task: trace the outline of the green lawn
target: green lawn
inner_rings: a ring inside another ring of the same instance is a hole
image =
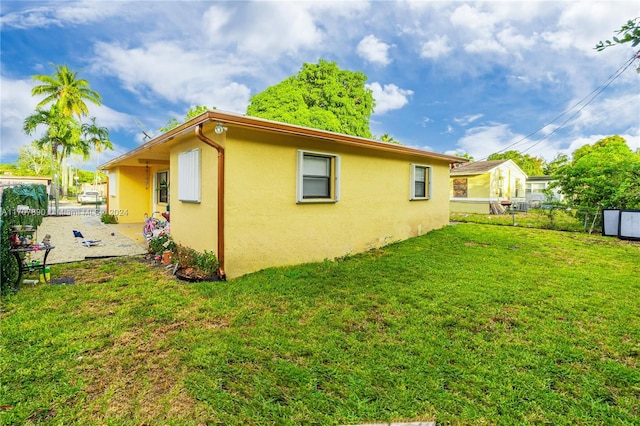
[[[553,210],[537,209],[531,209],[527,212],[506,213],[501,215],[470,213],[451,213],[450,219],[457,222],[514,226],[533,228],[547,229],[576,232],[592,231],[592,233],[601,233],[600,213],[594,223],[594,213],[592,212],[585,216],[585,212],[581,211],[562,209],[557,208]]]
[[[436,420],[439,424],[637,424],[640,417],[640,244],[592,235],[501,226],[459,224],[404,242],[337,261],[266,270],[229,282],[189,284],[172,279],[164,268],[152,267],[138,258],[98,260],[54,267],[53,276],[75,276],[76,285],[41,285],[23,288],[15,295],[4,299],[0,331],[0,424],[274,424],[352,424],[370,422]]]

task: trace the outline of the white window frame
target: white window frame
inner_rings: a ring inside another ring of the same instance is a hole
[[[432,167],[428,165],[418,164],[411,163],[410,172],[410,201],[421,200],[428,200],[431,198],[432,188]],[[416,174],[416,168],[425,168],[425,196],[416,196],[415,190]]]
[[[340,156],[336,154],[303,150],[297,150],[297,167],[296,190],[296,203],[334,203],[340,201]],[[305,198],[303,194],[304,184],[304,159],[305,155],[327,158],[330,160],[330,194],[329,198]]]
[[[199,148],[183,152],[178,154],[178,200],[183,202],[196,203],[201,203],[201,149]]]

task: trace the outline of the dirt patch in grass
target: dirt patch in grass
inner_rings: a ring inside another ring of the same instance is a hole
[[[134,419],[143,424],[154,424],[164,418],[193,418],[195,402],[188,394],[183,385],[183,380],[186,374],[186,367],[174,368],[180,364],[178,352],[168,341],[187,324],[183,321],[173,323],[160,326],[153,323],[144,328],[135,327],[117,336],[112,345],[87,356],[82,368],[82,375],[85,379],[85,390],[89,396],[85,414],[93,422],[100,422],[109,419]]]

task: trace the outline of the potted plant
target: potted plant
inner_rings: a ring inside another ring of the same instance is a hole
[[[159,235],[151,238],[148,243],[148,253],[156,259],[165,261],[165,256],[167,261],[170,259],[172,253],[176,246],[175,242],[172,239],[167,233],[161,232]],[[170,264],[168,262],[164,264]],[[168,253],[166,255],[163,253]]]

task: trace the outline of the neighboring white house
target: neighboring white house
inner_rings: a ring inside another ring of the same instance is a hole
[[[550,187],[554,181],[551,176],[531,176],[527,178],[526,185],[526,199],[527,203],[530,208],[538,208],[546,201],[559,202],[563,202],[563,195],[560,193],[559,188],[550,188]],[[551,200],[547,200],[547,196],[544,192],[550,189]]]

